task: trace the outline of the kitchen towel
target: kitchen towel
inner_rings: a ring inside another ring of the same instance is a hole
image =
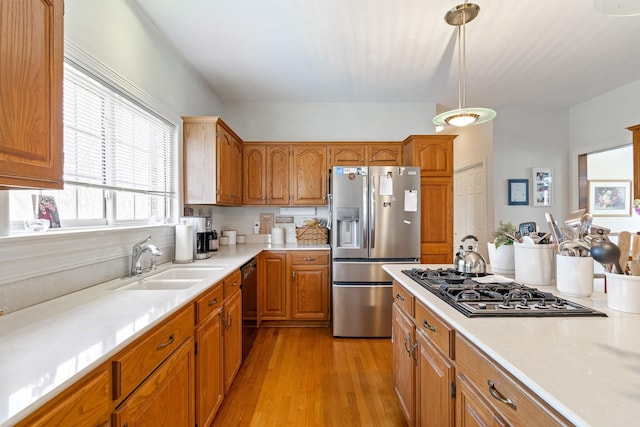
[[[271,244],[284,244],[284,229],[280,227],[272,227],[271,232]]]
[[[191,262],[193,259],[193,229],[191,224],[182,223],[176,225],[175,238],[175,262],[182,263]]]

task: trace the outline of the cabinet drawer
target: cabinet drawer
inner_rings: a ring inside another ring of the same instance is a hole
[[[195,321],[197,325],[204,320],[221,307],[223,302],[223,287],[222,283],[218,283],[211,289],[195,301],[196,314],[195,312],[196,319]]]
[[[223,279],[224,297],[226,300],[230,297],[236,292],[240,290],[240,288],[242,277],[240,270],[238,270]]]
[[[397,282],[393,280],[393,296],[395,304],[411,317],[414,318],[414,296]]]
[[[113,399],[117,400],[128,395],[136,387],[164,360],[184,341],[193,335],[194,310],[193,306],[189,306],[178,314],[164,322],[142,337],[114,358],[112,362],[113,394]]]
[[[325,265],[329,264],[329,253],[324,251],[308,251],[304,252],[298,251],[293,251],[290,256],[291,256],[290,260],[292,265]]]
[[[450,359],[454,361],[454,343],[455,331],[447,324],[443,321],[428,308],[419,301],[415,302],[415,321],[416,327],[422,331],[440,351]]]
[[[494,409],[512,425],[527,425],[562,426],[571,424],[529,389],[520,383],[502,368],[458,333],[455,340],[458,374],[465,378]]]

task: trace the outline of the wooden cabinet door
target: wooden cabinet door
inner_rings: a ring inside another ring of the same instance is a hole
[[[415,341],[415,328],[410,318],[405,315],[395,303],[393,305],[393,327],[392,331],[393,353],[393,372],[394,388],[404,415],[407,421],[409,426],[415,425],[415,369],[416,361],[414,358],[415,351],[412,347]]]
[[[313,144],[292,145],[292,163],[291,178],[293,197],[291,201],[291,205],[327,205],[327,179],[328,175],[327,160],[327,149],[325,144]]]
[[[366,163],[366,144],[358,144],[348,145],[336,144],[334,145],[330,145],[329,149],[330,153],[330,158],[329,163],[330,167],[337,166],[355,166],[360,165],[364,166]]]
[[[266,204],[275,205],[288,205],[290,200],[289,171],[289,146],[267,146],[265,155],[266,163],[265,188],[266,186]]]
[[[437,350],[429,340],[421,331],[417,329],[416,334],[418,345],[418,363],[416,375],[417,384],[416,393],[416,410],[417,426],[454,426],[455,404],[454,384],[455,378],[455,372],[453,364]]]
[[[496,413],[483,397],[479,395],[468,381],[464,375],[457,375],[456,390],[456,425],[460,427],[501,427],[509,425],[500,415]]]
[[[0,65],[0,154],[0,189],[4,186],[13,187],[52,188],[59,189],[63,188],[63,129],[62,106],[63,64],[63,0],[22,0],[18,1],[4,1],[0,3],[0,50],[2,54]]]
[[[224,387],[225,393],[228,391],[242,363],[242,309],[241,300],[242,292],[238,291],[233,293],[229,299],[225,299],[223,315],[224,321],[223,353],[224,361]]]
[[[287,273],[286,252],[265,251],[258,256],[258,306],[259,316],[261,320],[286,320],[289,318],[287,290]]]
[[[445,178],[421,177],[421,263],[436,264],[448,264],[453,262],[453,178]]]
[[[441,136],[411,136],[405,141],[409,141],[409,157],[412,165],[421,166],[421,176],[426,177],[453,177],[453,141],[456,135],[443,135]]]
[[[195,425],[194,384],[194,365],[193,338],[189,338],[142,383],[113,413],[112,420],[114,427],[159,426],[191,426]]]
[[[207,121],[199,118],[183,117],[183,187],[185,204],[217,204],[217,176],[216,169],[217,165],[216,130],[215,122],[211,119]]]
[[[234,151],[234,143],[233,136],[223,126],[217,126],[217,154],[216,169],[217,187],[216,191],[217,197],[217,203],[229,205],[233,204],[233,186],[232,159]]]
[[[27,426],[32,427],[46,427],[85,426],[96,427],[109,426],[111,413],[110,372],[107,365],[103,365],[84,379],[49,402],[33,415],[17,424],[17,427]]]
[[[367,145],[367,164],[370,166],[379,166],[402,165],[402,144],[400,143],[395,144],[391,143],[381,145]]]
[[[195,366],[196,408],[196,420],[198,426],[209,426],[212,422],[214,417],[224,398],[223,363],[223,344],[221,307],[195,328],[196,343]]]
[[[266,147],[262,145],[245,144],[243,147],[243,169],[244,173],[243,180],[243,205],[262,205],[266,203]]]
[[[229,166],[230,168],[229,174],[231,178],[230,193],[230,204],[234,206],[240,206],[242,202],[243,177],[242,168],[243,161],[242,156],[242,142],[236,138],[232,138],[231,151]]]
[[[290,285],[291,293],[291,318],[295,320],[329,320],[329,266],[299,265],[291,265]]]

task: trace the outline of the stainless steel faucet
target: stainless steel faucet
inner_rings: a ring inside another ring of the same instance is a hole
[[[150,234],[146,239],[142,241],[137,243],[133,246],[132,255],[132,260],[131,264],[130,277],[132,277],[141,274],[143,271],[141,265],[141,260],[142,256],[145,252],[149,252],[152,256],[151,261],[151,265],[150,270],[154,270],[156,266],[156,257],[162,256],[163,252],[158,247],[151,243],[147,243],[151,238]]]

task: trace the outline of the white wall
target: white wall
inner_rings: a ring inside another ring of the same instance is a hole
[[[64,32],[66,38],[145,92],[169,108],[177,115],[219,115],[222,111],[222,102],[196,71],[184,61],[178,51],[174,49],[142,13],[133,0],[65,0]]]
[[[632,133],[626,128],[640,124],[640,80],[639,80],[571,108],[569,116],[570,134],[571,177],[569,194],[572,210],[576,210],[578,205],[577,178],[577,159],[578,155],[621,146],[632,143]],[[624,217],[594,217],[594,223],[611,229],[615,232],[625,230],[633,232],[640,230],[640,217],[634,214]],[[625,177],[613,172],[609,178],[616,180]],[[635,195],[634,198],[640,198],[640,195]]]
[[[431,134],[435,131],[431,120],[435,114],[435,103],[398,103],[390,104],[368,103],[224,103],[223,118],[244,141],[347,141],[351,140],[366,141],[401,141],[411,134]]]
[[[569,115],[568,110],[538,108],[536,109],[500,109],[497,117],[493,122],[493,160],[494,224],[496,225],[501,221],[510,221],[516,225],[523,222],[532,221],[537,223],[541,231],[548,231],[544,213],[549,212],[559,221],[563,221],[570,211],[568,202],[569,186]],[[533,206],[532,197],[532,168],[538,167],[553,168],[552,206],[546,207]],[[529,206],[518,206],[508,205],[507,179],[529,179]]]

